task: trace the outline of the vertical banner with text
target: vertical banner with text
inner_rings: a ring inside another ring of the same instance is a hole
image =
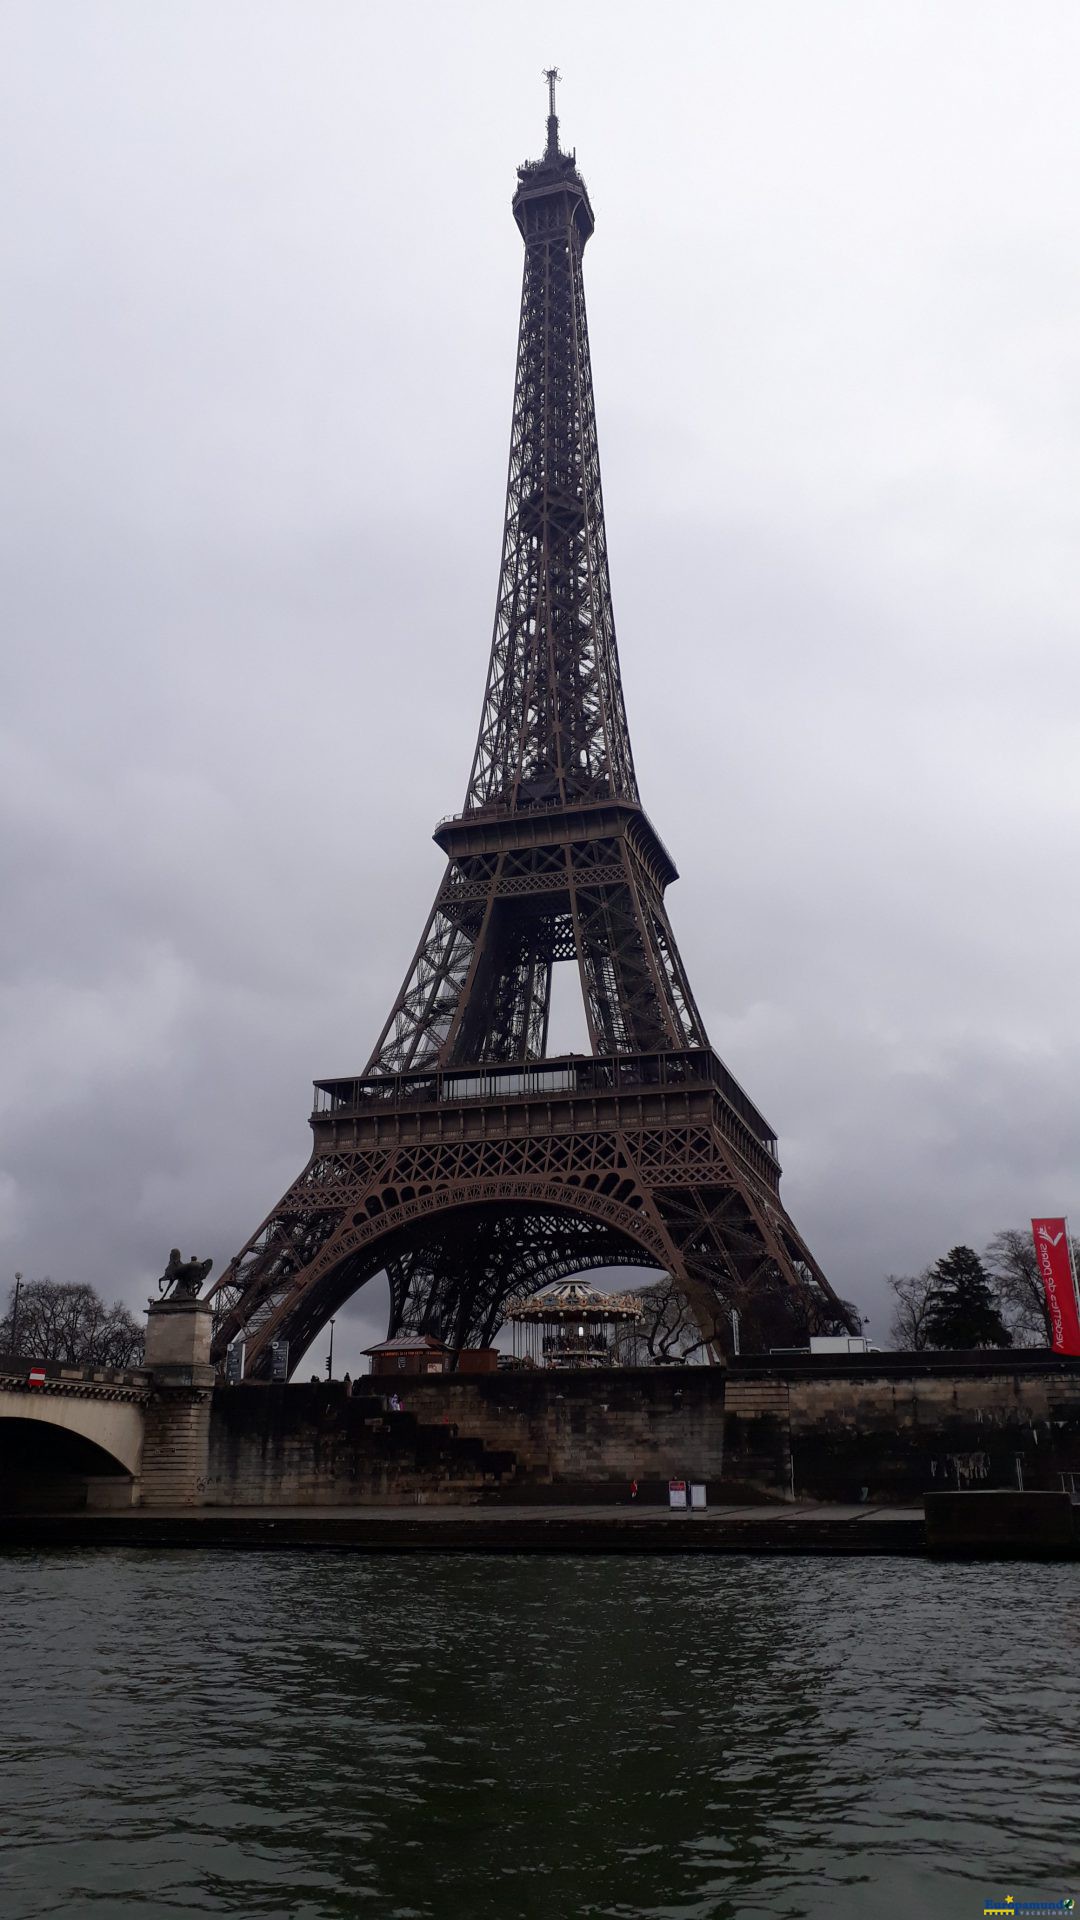
[[[1052,1346],[1055,1352],[1080,1356],[1080,1322],[1066,1220],[1062,1218],[1031,1220],[1040,1275],[1043,1282],[1053,1331]]]

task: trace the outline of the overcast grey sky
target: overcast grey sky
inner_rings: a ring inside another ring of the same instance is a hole
[[[461,804],[482,694],[498,560],[522,255],[509,207],[516,165],[543,145],[543,65],[560,63],[563,141],[575,146],[598,216],[586,273],[616,614],[635,753],[646,805],[684,875],[668,900],[712,1039],[780,1132],[786,1202],[832,1278],[884,1330],[883,1278],[1040,1211],[1080,1210],[1076,962],[1080,575],[1080,14],[1072,0],[712,0],[699,4],[278,0],[9,0],[0,9],[0,322],[3,908],[0,936],[0,1267],[94,1283],[139,1305],[173,1244],[227,1261],[307,1159],[310,1079],[362,1066],[399,983],[442,868],[430,827]],[[344,1329],[351,1364],[372,1312]]]

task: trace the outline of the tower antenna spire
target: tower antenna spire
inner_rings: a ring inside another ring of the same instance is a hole
[[[555,88],[562,76],[555,66],[542,70],[548,83],[549,109],[547,124],[547,150],[545,158],[552,159],[558,154],[558,120],[556,109]]]

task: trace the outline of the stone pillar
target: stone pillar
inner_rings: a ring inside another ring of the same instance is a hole
[[[145,1430],[139,1503],[143,1506],[167,1507],[196,1506],[205,1502],[208,1471],[211,1406],[216,1373],[209,1361],[213,1309],[206,1301],[181,1294],[149,1305],[144,1365],[152,1376],[151,1396],[145,1410]]]

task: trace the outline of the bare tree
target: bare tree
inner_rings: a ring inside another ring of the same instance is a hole
[[[1031,1230],[1003,1229],[994,1234],[986,1248],[986,1266],[994,1282],[1001,1312],[1017,1343],[1023,1345],[1051,1346],[1053,1336],[1052,1326]]]
[[[842,1300],[834,1310],[823,1314],[806,1290],[795,1290],[783,1282],[729,1290],[725,1305],[709,1316],[708,1331],[704,1331],[690,1302],[669,1273],[659,1280],[635,1294],[643,1309],[642,1319],[621,1328],[616,1335],[616,1348],[622,1365],[702,1361],[710,1350],[730,1362],[736,1358],[733,1312],[737,1315],[739,1348],[744,1355],[808,1348],[811,1334],[848,1332],[864,1323],[856,1305]]]
[[[999,1307],[1017,1345],[1050,1347],[1053,1337],[1053,1329],[1031,1229],[1002,1229],[993,1235],[986,1248],[985,1261],[996,1288]],[[1074,1266],[1080,1254],[1080,1244],[1074,1238],[1070,1242]]]
[[[621,1363],[625,1365],[643,1365],[674,1362],[687,1363],[703,1353],[708,1343],[702,1334],[689,1303],[670,1274],[664,1274],[659,1281],[635,1293],[642,1306],[642,1318],[636,1322],[628,1322],[617,1332],[616,1343]]]
[[[7,1310],[0,1322],[0,1352],[31,1360],[55,1360],[70,1366],[95,1366],[122,1369],[140,1364],[143,1352],[144,1330],[126,1306],[118,1302],[108,1308],[94,1288],[83,1283],[58,1283],[47,1277],[21,1285],[16,1313],[14,1287],[9,1292]]]
[[[896,1301],[890,1325],[890,1338],[895,1348],[901,1351],[922,1351],[928,1347],[928,1328],[934,1291],[934,1277],[932,1268],[928,1267],[916,1275],[886,1275],[886,1284],[894,1294]]]

